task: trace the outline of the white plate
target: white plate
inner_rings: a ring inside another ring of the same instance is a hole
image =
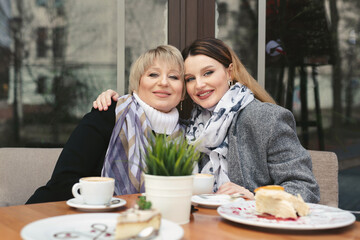
[[[343,227],[352,224],[355,220],[355,216],[349,212],[336,208],[318,204],[314,204],[308,203],[310,210],[309,215],[295,219],[297,220],[286,220],[265,218],[260,216],[255,209],[255,201],[244,201],[220,206],[217,210],[220,215],[224,218],[235,222],[254,226],[279,229],[300,230],[310,230],[329,229]]]
[[[126,201],[120,198],[113,197],[111,200],[112,204],[108,206],[104,205],[89,205],[84,203],[78,199],[74,198],[71,199],[66,202],[66,204],[72,207],[77,208],[80,210],[85,211],[109,211],[114,209],[125,205],[126,203]]]
[[[193,205],[204,206],[204,207],[215,208],[221,206],[221,205],[236,202],[241,202],[246,201],[242,198],[231,198],[230,195],[224,194],[203,194],[201,195],[196,195],[192,196],[191,200]]]
[[[80,214],[66,215],[48,218],[33,222],[25,226],[21,231],[21,237],[26,240],[41,240],[64,239],[71,239],[82,240],[86,239],[109,240],[114,240],[115,234],[116,222],[119,215],[118,213],[84,213]],[[174,239],[182,239],[184,232],[181,226],[168,220],[162,219],[161,221],[160,234],[160,238],[173,240]]]

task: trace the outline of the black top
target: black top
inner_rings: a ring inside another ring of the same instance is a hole
[[[73,198],[72,191],[72,186],[79,181],[80,178],[88,176],[100,176],[104,161],[105,156],[113,129],[115,124],[115,112],[116,102],[113,102],[107,111],[98,111],[93,108],[91,112],[86,114],[72,133],[61,153],[57,162],[51,178],[45,186],[39,187],[25,204],[57,201],[64,201]]]

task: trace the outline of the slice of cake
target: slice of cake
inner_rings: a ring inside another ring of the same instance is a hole
[[[261,214],[265,213],[270,214],[278,218],[291,218],[295,219],[299,216],[304,216],[308,215],[309,211],[309,207],[304,201],[300,195],[295,196],[289,193],[285,192],[281,186],[275,186],[270,186],[261,187],[255,190],[256,211]]]
[[[115,240],[126,239],[132,237],[138,234],[142,230],[148,227],[154,227],[154,229],[159,230],[161,222],[161,215],[159,211],[155,209],[151,209],[151,203],[146,201],[144,197],[143,196],[135,207],[128,210],[120,214],[117,220],[115,235]],[[140,209],[145,207],[150,209]]]

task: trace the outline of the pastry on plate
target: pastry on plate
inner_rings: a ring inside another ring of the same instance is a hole
[[[309,214],[309,207],[304,201],[300,195],[295,196],[291,194],[286,192],[283,187],[276,185],[271,185],[258,188],[255,191],[255,195],[256,211],[261,214],[266,213],[274,216],[278,218],[291,218],[295,219],[299,216],[305,216]]]
[[[157,230],[161,229],[160,228],[161,220],[161,215],[159,211],[151,208],[151,202],[145,200],[145,197],[140,197],[140,199],[135,207],[128,210],[120,214],[117,219],[117,223],[115,233],[115,240],[126,239],[132,237],[136,235],[141,231],[146,228],[150,226]]]

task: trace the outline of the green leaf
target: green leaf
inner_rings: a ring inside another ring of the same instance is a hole
[[[151,209],[152,203],[150,201],[146,201],[146,197],[144,196],[139,196],[137,201],[137,205],[138,205],[140,210],[144,210]]]

